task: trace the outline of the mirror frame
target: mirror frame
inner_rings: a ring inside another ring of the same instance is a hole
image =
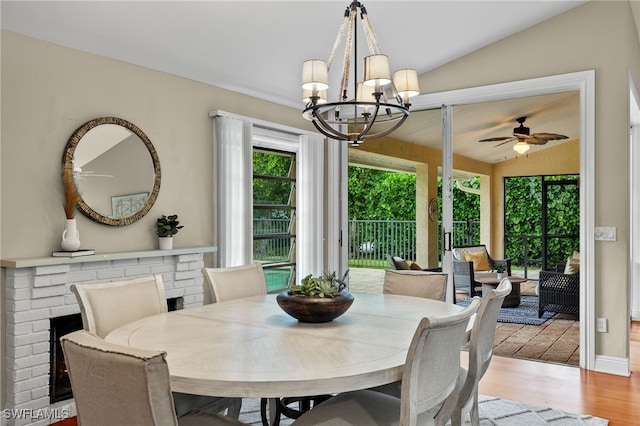
[[[64,150],[62,161],[62,172],[63,182],[67,179],[73,179],[73,159],[76,148],[83,136],[92,129],[100,125],[107,124],[112,124],[124,127],[140,138],[145,145],[152,159],[154,170],[154,184],[149,196],[142,209],[130,216],[122,218],[116,219],[105,216],[95,211],[86,203],[74,182],[75,188],[79,195],[79,199],[76,205],[79,210],[93,221],[107,225],[114,226],[122,226],[129,225],[139,220],[147,214],[155,202],[159,192],[161,181],[160,161],[156,151],[153,145],[147,136],[142,130],[132,123],[126,120],[115,117],[101,117],[89,121],[78,128],[70,137]]]

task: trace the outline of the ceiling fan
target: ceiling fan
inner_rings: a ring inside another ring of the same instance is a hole
[[[520,126],[513,129],[513,136],[505,137],[496,137],[479,140],[479,142],[495,142],[499,141],[502,142],[496,145],[497,147],[515,140],[519,141],[514,146],[514,150],[521,155],[528,151],[530,147],[529,145],[543,145],[552,140],[568,139],[568,136],[551,133],[538,133],[530,134],[530,128],[524,126],[523,124],[526,120],[526,116],[524,116],[516,119]]]

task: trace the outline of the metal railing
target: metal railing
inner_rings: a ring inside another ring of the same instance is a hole
[[[349,264],[353,267],[387,268],[386,254],[403,257],[408,260],[415,260],[416,246],[416,221],[377,220],[348,220],[348,230]],[[266,242],[258,241],[254,247],[254,257],[258,260],[279,260],[283,253],[287,253],[291,242],[288,238],[268,239],[268,247]],[[469,245],[479,243],[479,221],[457,221],[453,223],[454,246],[459,245]],[[253,219],[254,234],[269,234],[286,233],[290,222],[288,219]],[[440,222],[438,228],[438,259],[441,259],[442,235]]]

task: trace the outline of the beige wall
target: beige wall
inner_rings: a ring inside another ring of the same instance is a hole
[[[638,17],[639,6],[634,3],[633,11],[628,1],[591,1],[567,12],[422,75],[419,80],[422,92],[431,93],[594,69],[596,74],[595,107],[595,226],[616,226],[618,239],[614,242],[595,242],[595,315],[609,319],[609,333],[596,334],[596,354],[622,358],[628,357],[628,323],[630,316],[628,309],[628,254],[629,250],[628,229],[629,220],[628,185],[628,75],[630,71],[637,87],[640,83],[640,37],[633,16]]]
[[[70,49],[2,30],[1,40],[2,90],[0,245],[0,258],[11,258],[47,256],[59,247],[65,220],[61,187],[61,165],[63,149],[72,133],[87,120],[102,116],[117,116],[132,122],[141,128],[154,144],[161,162],[162,182],[157,202],[146,217],[130,226],[111,227],[92,222],[80,213],[76,214],[82,245],[103,252],[145,250],[158,248],[154,231],[155,219],[161,215],[177,213],[185,226],[175,238],[175,247],[208,246],[213,243],[213,223],[212,121],[208,111],[218,109],[300,128],[311,129],[299,111],[185,79]],[[2,401],[0,408],[4,408],[4,365],[1,365]],[[2,359],[4,363],[4,342],[2,338]],[[6,320],[2,314],[3,334]],[[4,307],[4,292],[0,306]]]

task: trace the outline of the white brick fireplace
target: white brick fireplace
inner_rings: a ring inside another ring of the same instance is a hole
[[[1,423],[9,425],[46,425],[60,420],[64,417],[75,415],[75,406],[72,399],[51,404],[49,392],[50,381],[50,319],[80,313],[74,294],[68,289],[72,283],[97,283],[125,280],[155,274],[162,274],[168,298],[182,298],[184,308],[202,305],[202,276],[201,269],[204,265],[204,253],[216,251],[212,246],[198,248],[102,254],[75,258],[47,258],[2,260],[2,269],[6,298],[6,395],[7,409],[0,414]]]

